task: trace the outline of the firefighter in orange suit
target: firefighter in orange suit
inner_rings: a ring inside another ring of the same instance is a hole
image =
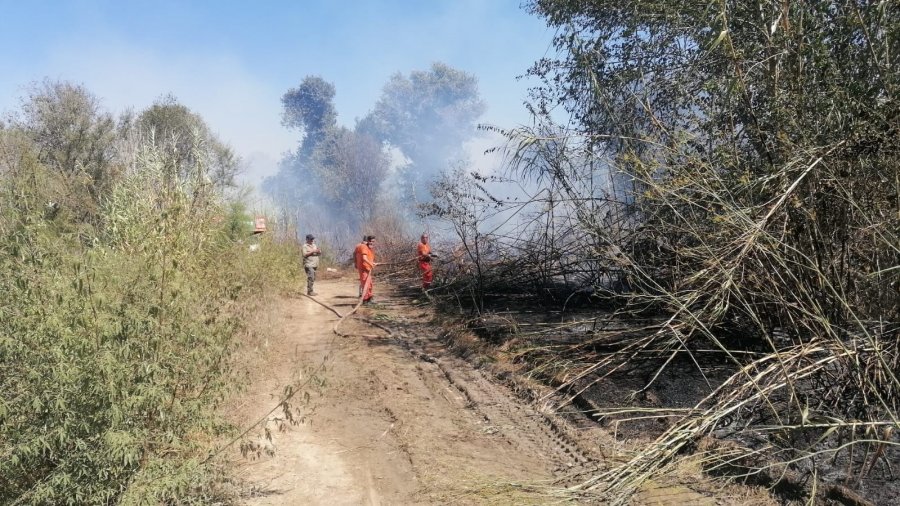
[[[377,265],[373,248],[375,241],[375,236],[370,235],[364,237],[364,240],[355,248],[354,255],[355,265],[359,274],[359,297],[362,298],[363,304],[368,304],[372,302],[373,294],[373,268]]]
[[[426,233],[421,235],[420,242],[417,246],[417,256],[418,266],[422,274],[422,287],[426,290],[431,286],[433,279],[433,274],[432,259],[435,255],[432,254],[429,242],[429,237]]]

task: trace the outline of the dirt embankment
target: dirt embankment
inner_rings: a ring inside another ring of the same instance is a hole
[[[293,398],[295,407],[309,394],[309,405],[299,410],[308,416],[305,424],[285,425],[279,410],[266,418],[272,441],[265,439],[262,425],[248,440],[259,445],[260,457],[251,460],[232,448],[230,458],[244,489],[244,499],[247,505],[318,504],[502,504],[545,503],[569,497],[559,484],[576,482],[603,465],[604,431],[574,426],[563,418],[521,398],[485,369],[478,369],[449,352],[436,337],[439,329],[429,328],[430,310],[382,289],[382,307],[362,310],[340,326],[343,332],[371,337],[338,337],[331,331],[339,316],[306,297],[280,299],[256,324],[265,329],[257,343],[248,347],[251,387],[229,405],[229,415],[241,426],[265,416],[284,394],[285,385],[302,384],[304,390]],[[346,315],[356,302],[354,282],[348,278],[317,282],[318,299]],[[722,502],[684,487],[666,485],[643,491],[640,502],[679,504]],[[380,324],[386,331],[370,325],[366,320]]]

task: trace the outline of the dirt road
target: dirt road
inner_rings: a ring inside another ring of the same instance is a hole
[[[331,331],[339,318],[334,312],[306,297],[278,298],[254,325],[266,330],[247,349],[251,387],[229,405],[228,414],[240,426],[267,417],[271,443],[260,428],[246,439],[259,445],[260,458],[248,459],[233,449],[229,458],[243,487],[246,505],[364,504],[369,505],[420,504],[554,504],[567,498],[560,484],[577,482],[603,464],[601,432],[576,428],[564,419],[523,400],[486,368],[477,368],[448,351],[436,336],[439,330],[429,326],[430,310],[407,297],[400,297],[379,286],[381,308],[364,308],[341,324],[340,330],[351,337],[338,337]],[[356,281],[346,278],[317,282],[318,300],[345,315],[355,306]],[[680,486],[651,485],[636,498],[638,503],[665,504],[711,504],[711,498]],[[278,411],[267,416],[291,384],[304,385],[292,401],[308,419],[301,425],[285,424]],[[299,401],[308,398],[309,407]]]
[[[333,312],[305,297],[281,299],[265,323],[274,331],[260,344],[250,389],[241,396],[234,409],[246,423],[264,416],[278,401],[285,386],[314,372],[326,384],[319,390],[306,386],[315,409],[306,423],[278,431],[277,411],[269,420],[274,454],[251,460],[234,455],[239,477],[249,483],[247,505],[319,504],[412,504],[545,502],[555,477],[590,464],[590,458],[565,437],[543,414],[515,398],[507,388],[488,380],[483,373],[447,352],[441,344],[422,330],[421,322],[429,318],[427,311],[389,294],[379,309],[364,309],[340,326],[343,332],[370,336],[339,338],[331,331],[338,318]],[[352,279],[318,281],[318,299],[345,314],[356,304]],[[361,320],[376,321],[391,329],[392,335]]]

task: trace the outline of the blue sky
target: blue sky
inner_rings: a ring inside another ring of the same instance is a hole
[[[298,134],[280,127],[280,95],[312,73],[336,84],[339,121],[349,126],[373,106],[390,74],[428,68],[433,61],[441,61],[478,76],[481,93],[488,106],[483,122],[509,127],[529,121],[523,105],[530,81],[517,79],[534,61],[548,54],[553,34],[541,20],[520,9],[521,0],[423,0],[339,1],[317,0],[236,2],[220,1],[42,1],[0,0],[0,16],[4,21],[0,36],[0,111],[14,110],[29,83],[47,78],[80,82],[102,99],[104,106],[115,113],[130,107],[140,110],[168,92],[197,112],[248,162],[248,181],[252,182],[273,171],[281,153],[295,146]]]

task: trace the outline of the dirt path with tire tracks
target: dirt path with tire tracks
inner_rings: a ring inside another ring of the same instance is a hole
[[[230,458],[238,478],[244,483],[244,502],[249,505],[337,504],[543,504],[561,499],[559,480],[598,467],[601,456],[587,449],[561,420],[516,397],[509,388],[446,350],[429,327],[430,310],[388,292],[377,309],[363,308],[340,326],[350,337],[338,337],[331,331],[339,316],[306,297],[280,298],[258,323],[266,328],[251,353],[251,387],[230,405],[229,414],[239,425],[261,418],[278,403],[287,384],[306,384],[294,400],[308,398],[310,406],[300,410],[309,417],[302,425],[288,425],[276,411],[267,422],[272,441],[265,439],[262,427],[246,439],[259,445],[259,457],[251,460],[232,448]],[[354,280],[344,278],[317,282],[318,300],[346,315],[356,303]],[[369,320],[391,330],[391,335],[365,322]],[[682,497],[677,502],[690,501],[696,497]]]

